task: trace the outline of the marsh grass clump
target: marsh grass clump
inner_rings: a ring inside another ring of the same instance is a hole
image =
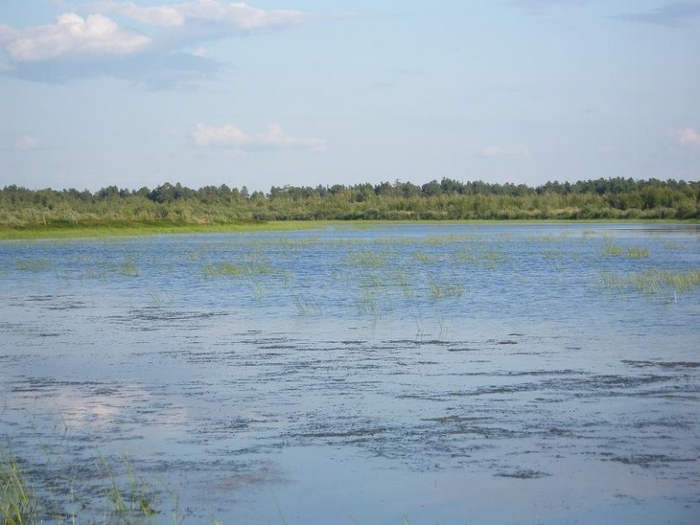
[[[651,254],[649,248],[644,248],[628,246],[627,249],[627,254],[630,259],[634,259],[649,258]]]
[[[605,256],[609,256],[618,257],[623,255],[623,249],[619,245],[613,244],[609,242],[606,242],[601,249],[601,254]]]
[[[253,262],[240,265],[224,262],[225,263],[220,263],[204,265],[202,268],[204,275],[210,277],[223,276],[234,277],[271,274],[275,271],[272,267],[264,263]]]
[[[437,256],[429,254],[421,250],[419,250],[414,253],[413,258],[418,261],[424,264],[434,264],[440,261]]]
[[[8,452],[0,449],[0,525],[25,525],[37,523],[39,514],[39,501],[32,489],[28,484],[15,457]]]
[[[131,259],[127,259],[118,264],[114,267],[114,271],[119,274],[124,276],[137,277],[141,274],[135,262]]]
[[[694,270],[686,272],[676,272],[660,270],[648,270],[643,272],[627,275],[622,275],[611,272],[600,272],[600,283],[604,288],[622,291],[631,291],[651,297],[662,297],[669,301],[677,301],[679,296],[700,287],[700,270]]]
[[[218,276],[238,276],[242,275],[242,268],[238,266],[228,263],[218,263],[220,264],[209,265],[205,265],[202,269],[204,274],[209,277]]]
[[[428,281],[430,296],[435,299],[453,297],[460,297],[464,295],[464,290],[461,284],[457,283],[441,283],[432,278],[431,277]]]
[[[624,255],[631,259],[636,259],[649,258],[651,254],[649,248],[630,246],[623,247],[610,242],[606,242],[601,249],[601,253],[603,256],[614,257],[621,257]]]
[[[388,261],[386,255],[368,251],[364,252],[353,252],[350,256],[349,260],[351,265],[372,268],[383,268],[388,265]]]
[[[626,281],[620,274],[613,272],[605,271],[607,272],[600,272],[600,280],[601,284],[604,288],[613,289],[623,289],[626,285]]]
[[[502,253],[495,250],[487,250],[482,253],[482,259],[486,268],[493,269],[498,263],[502,263],[506,261],[506,256]]]

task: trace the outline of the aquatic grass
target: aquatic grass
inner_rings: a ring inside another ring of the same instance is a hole
[[[410,298],[414,296],[414,292],[412,288],[411,281],[403,270],[399,269],[396,274],[396,278],[398,286],[401,290],[402,294],[405,298]]]
[[[649,258],[651,254],[649,249],[629,246],[627,248],[627,254],[628,258],[632,259],[636,259]]]
[[[0,525],[21,525],[38,523],[39,502],[34,492],[28,484],[19,466],[16,458],[10,453],[4,450],[0,450]]]
[[[119,274],[124,276],[137,277],[141,274],[135,262],[131,259],[127,259],[118,264],[114,267],[114,271]]]
[[[547,250],[542,253],[542,257],[545,259],[550,259],[548,260],[557,259],[562,259],[564,256],[564,252],[559,250]]]
[[[318,315],[321,311],[321,310],[317,301],[313,299],[310,299],[302,295],[296,295],[294,298],[297,310],[298,316],[305,316]]]
[[[242,275],[242,268],[238,266],[228,263],[218,263],[220,264],[208,265],[203,265],[202,270],[205,275],[210,277],[215,276],[238,276]]]
[[[430,295],[433,299],[452,297],[462,297],[464,293],[463,287],[459,284],[441,283],[432,278],[428,278],[428,287]]]
[[[209,264],[202,266],[202,270],[205,276],[209,277],[222,276],[237,277],[247,275],[259,275],[270,274],[274,272],[274,268],[264,263],[249,263],[242,265],[237,265],[226,262],[224,263]]]
[[[63,474],[50,468],[50,460],[44,466],[45,472],[37,474],[42,482],[35,488],[29,484],[26,474],[13,454],[4,448],[0,450],[0,525],[37,525],[48,523],[59,525],[84,523],[94,525],[155,525],[160,524],[158,502],[162,491],[154,484],[142,478],[128,459],[121,456],[118,470],[98,451],[93,468],[85,470],[86,479],[66,480]],[[182,524],[184,517],[179,517],[179,509],[173,507],[173,522],[178,525]],[[65,481],[69,485],[60,489],[62,496],[56,496],[57,480]],[[90,481],[102,477],[106,480],[106,484],[93,485]],[[80,481],[86,482],[83,486],[76,485]]]
[[[600,284],[604,288],[622,291],[633,291],[639,294],[651,297],[660,296],[677,301],[680,295],[691,291],[700,287],[700,270],[693,270],[685,272],[676,272],[656,269],[627,275],[623,275],[613,272],[600,272]]]
[[[611,271],[602,271],[599,273],[600,281],[601,285],[605,288],[616,289],[620,289],[624,288],[626,284],[626,280],[619,274]]]
[[[669,242],[671,241],[664,243],[664,248],[668,250],[682,250],[688,248],[685,244],[677,242]]]
[[[15,269],[22,271],[27,271],[38,272],[47,270],[51,269],[52,265],[50,261],[44,260],[31,260],[19,259],[15,261]]]
[[[167,302],[173,302],[173,297],[171,292],[167,291],[163,293],[153,290],[149,290],[148,294],[151,300],[152,305],[156,308],[160,308]]]
[[[640,247],[628,246],[623,249],[623,247],[619,245],[607,242],[606,242],[601,249],[601,253],[603,256],[614,257],[621,257],[624,255],[631,259],[649,258],[651,254],[649,249],[644,247]]]
[[[623,248],[618,245],[606,242],[601,249],[601,254],[605,256],[609,256],[616,257],[622,256],[623,252]]]
[[[103,455],[98,453],[99,460],[98,468],[106,473],[110,483],[104,490],[105,496],[111,505],[110,513],[121,519],[124,524],[143,522],[143,519],[158,514],[156,492],[138,476],[131,462],[122,457],[128,482],[128,490],[124,490],[119,484],[113,468]],[[137,521],[133,518],[142,518]]]
[[[504,254],[495,250],[486,250],[481,254],[482,260],[487,268],[491,269],[495,268],[496,264],[499,263],[505,262],[507,258]]]
[[[379,314],[378,297],[374,290],[367,288],[363,288],[360,298],[356,301],[358,313],[362,315],[370,315],[376,318]]]
[[[253,278],[250,280],[250,284],[253,294],[256,299],[261,299],[265,297],[266,293],[265,288],[261,280],[257,278]]]
[[[385,254],[380,254],[369,251],[364,252],[352,252],[349,258],[350,265],[373,268],[382,268],[388,266],[388,260]]]
[[[425,264],[435,264],[439,262],[439,258],[437,256],[429,254],[421,250],[418,250],[412,255],[415,260]]]

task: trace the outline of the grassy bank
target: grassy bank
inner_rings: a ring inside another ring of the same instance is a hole
[[[203,233],[235,233],[269,231],[287,231],[338,228],[350,228],[354,229],[371,228],[378,225],[425,224],[439,225],[452,224],[493,224],[494,220],[474,220],[464,221],[456,220],[424,221],[354,220],[301,220],[299,221],[241,221],[223,224],[196,224],[165,222],[98,222],[76,225],[60,222],[18,227],[0,226],[0,240],[62,239],[83,238],[98,238]],[[662,219],[650,220],[636,219],[620,220],[616,219],[578,220],[532,219],[528,220],[502,220],[497,222],[501,224],[546,223],[589,223],[593,224],[626,222],[631,223],[676,224],[680,223],[699,224],[697,220],[686,220]]]
[[[110,222],[75,225],[64,223],[49,223],[45,225],[36,225],[13,228],[0,226],[0,240],[58,238],[79,238],[158,235],[200,233],[224,233],[313,229],[329,224],[328,222],[294,221],[241,221],[227,224],[194,224],[163,222]]]

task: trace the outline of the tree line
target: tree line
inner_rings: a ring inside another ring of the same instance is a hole
[[[522,184],[497,184],[480,181],[460,181],[444,178],[421,185],[398,181],[392,183],[321,186],[273,186],[268,193],[257,191],[249,193],[246,187],[208,186],[192,189],[176,184],[165,183],[152,189],[146,187],[132,190],[109,186],[94,192],[72,189],[56,190],[50,189],[32,190],[14,185],[4,187],[0,192],[0,225],[6,228],[71,225],[132,224],[224,224],[245,221],[328,220],[503,220],[538,219],[700,219],[700,182],[649,179],[615,178],[560,183],[556,181],[533,187]]]

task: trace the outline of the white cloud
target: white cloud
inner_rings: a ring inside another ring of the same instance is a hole
[[[239,149],[258,148],[262,147],[282,149],[297,148],[310,149],[316,151],[325,150],[327,143],[324,139],[294,137],[285,133],[280,123],[275,122],[268,125],[266,133],[250,134],[228,123],[221,126],[216,126],[200,123],[196,127],[192,135],[196,145],[200,147],[217,147]]]
[[[213,126],[201,123],[198,123],[193,135],[196,144],[201,147],[241,147],[250,144],[251,140],[250,136],[239,129],[230,124],[226,124],[220,127]]]
[[[5,25],[0,25],[0,41],[11,60],[16,63],[46,61],[55,59],[91,56],[127,56],[143,50],[149,45],[150,39],[144,35],[122,29],[112,20],[104,15],[96,14],[83,18],[75,13],[67,13],[59,16],[55,25],[34,26],[20,31]]]
[[[112,12],[142,23],[162,27],[181,27],[206,25],[208,30],[216,33],[223,29],[229,32],[257,30],[292,24],[300,21],[308,16],[300,10],[278,9],[266,10],[252,7],[242,2],[225,3],[219,0],[198,0],[191,2],[164,5],[157,7],[139,7],[133,2],[122,2],[108,1],[94,2],[82,5],[85,9],[94,12]]]
[[[35,149],[39,147],[40,143],[38,139],[32,136],[28,135],[24,135],[15,140],[12,144],[12,149],[23,150],[30,150]]]
[[[101,1],[83,5],[83,7],[94,12],[113,12],[142,23],[152,25],[167,27],[181,26],[184,22],[184,17],[177,6],[139,7],[133,2],[127,2],[123,3],[111,1]]]
[[[505,148],[497,146],[489,146],[482,151],[481,155],[485,157],[498,158],[507,158],[517,160],[523,160],[531,158],[531,153],[528,148],[521,146],[517,146],[510,148]]]
[[[307,12],[289,9],[258,9],[241,2],[228,3],[221,0],[192,0],[179,3],[173,1],[159,6],[141,7],[134,1],[121,2],[110,0],[75,3],[64,0],[55,0],[56,5],[70,11],[59,16],[55,24],[18,28],[0,24],[0,57],[3,50],[8,60],[0,65],[0,73],[32,81],[63,82],[77,78],[93,78],[107,75],[130,80],[155,89],[200,87],[205,81],[216,77],[225,64],[206,58],[204,44],[210,41],[263,30],[282,29],[312,18]]]
[[[683,147],[687,147],[700,148],[700,133],[693,129],[694,128],[687,127],[677,132],[675,138],[677,144]]]

